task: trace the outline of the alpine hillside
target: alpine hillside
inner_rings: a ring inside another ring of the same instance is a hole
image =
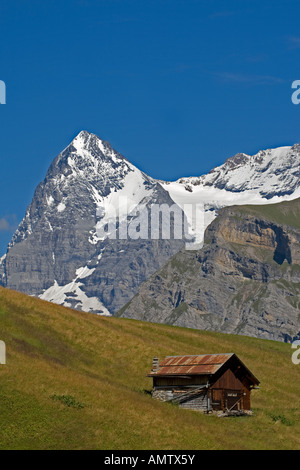
[[[80,312],[0,287],[0,320],[1,338],[7,345],[6,365],[0,365],[0,407],[1,411],[0,450],[117,450],[165,450],[277,449],[300,449],[300,367],[291,361],[293,351],[288,344],[248,337],[195,330]],[[147,375],[151,369],[153,356],[157,356],[161,359],[168,355],[235,352],[261,381],[260,389],[252,392],[251,402],[253,413],[251,417],[221,418],[184,409],[151,398],[152,381]]]

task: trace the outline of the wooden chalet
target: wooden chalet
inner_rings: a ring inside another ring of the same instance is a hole
[[[251,408],[250,395],[252,389],[258,387],[259,381],[234,353],[217,354],[174,356],[168,356],[160,362],[157,357],[153,359],[152,371],[146,376],[153,378],[153,385],[152,396],[156,399],[178,403],[180,407],[207,412],[219,411],[227,413],[250,412]]]

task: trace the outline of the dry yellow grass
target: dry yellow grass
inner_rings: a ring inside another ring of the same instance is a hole
[[[0,449],[102,449],[111,450],[138,449],[161,450],[206,449],[300,449],[300,367],[291,362],[291,345],[252,338],[199,331],[125,319],[100,317],[71,310],[12,291],[0,288],[0,339],[5,341],[7,346],[7,365],[0,367]],[[220,419],[155,401],[147,392],[151,389],[151,380],[146,377],[154,355],[198,354],[234,351],[261,381],[261,389],[252,393],[253,417],[247,417]]]

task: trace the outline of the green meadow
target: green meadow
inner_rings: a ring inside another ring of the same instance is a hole
[[[12,291],[0,287],[0,339],[5,341],[7,349],[7,365],[0,365],[0,449],[68,449],[145,450],[258,449],[300,449],[300,365],[293,365],[291,345],[267,340],[195,330],[132,320],[99,316],[78,312]],[[158,402],[151,398],[151,379],[145,377],[151,368],[153,356],[163,357],[170,355],[217,353],[235,352],[260,381],[260,389],[252,391],[252,404],[253,416],[221,418],[181,409],[174,405]]]

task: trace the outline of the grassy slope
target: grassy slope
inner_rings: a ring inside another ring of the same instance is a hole
[[[247,337],[192,330],[125,319],[99,317],[74,311],[11,291],[0,288],[0,338],[7,344],[7,365],[0,365],[0,449],[165,449],[300,449],[300,366],[292,365],[290,345]],[[252,393],[253,417],[229,418],[223,419],[177,408],[173,405],[157,402],[144,390],[151,390],[151,380],[146,377],[154,355],[198,354],[234,351],[261,381],[261,389]],[[85,406],[81,409],[73,408],[50,398],[54,395],[71,395]]]
[[[242,213],[248,215],[254,215],[260,218],[265,218],[278,224],[287,225],[300,229],[300,198],[290,201],[286,201],[274,204],[260,205],[254,205],[234,206],[234,211]]]

